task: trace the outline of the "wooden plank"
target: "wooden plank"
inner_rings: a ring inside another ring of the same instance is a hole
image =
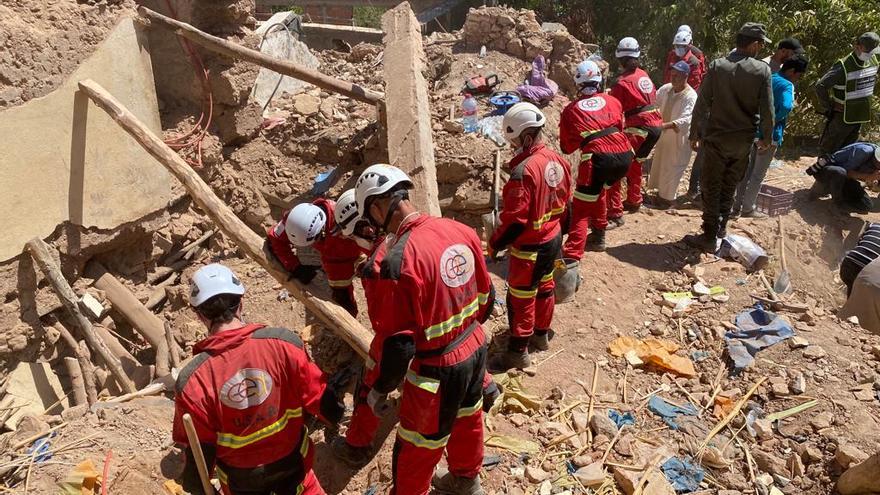
[[[339,305],[319,298],[313,294],[295,280],[289,280],[289,273],[264,251],[264,240],[240,220],[230,208],[219,199],[213,191],[191,167],[173,150],[154,134],[117,100],[94,81],[86,80],[79,83],[80,88],[97,106],[105,111],[183,184],[195,202],[214,222],[217,227],[252,259],[283,285],[291,295],[303,303],[307,310],[313,313],[366,360],[373,335]]]
[[[420,210],[435,216],[441,216],[439,203],[430,107],[427,83],[422,74],[425,56],[422,41],[420,25],[407,1],[382,15],[382,25],[385,32],[383,66],[385,71],[388,150],[390,163],[408,173],[414,182],[414,189],[410,195],[416,207]]]

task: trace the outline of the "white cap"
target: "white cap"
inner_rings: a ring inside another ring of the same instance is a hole
[[[692,33],[685,31],[679,31],[675,36],[673,41],[673,45],[683,46],[691,44],[692,40]]]
[[[348,189],[339,196],[336,203],[336,207],[334,213],[334,219],[338,228],[344,236],[351,236],[357,223],[359,216],[357,205],[355,189]]]
[[[313,244],[323,230],[326,224],[326,214],[322,208],[310,203],[303,203],[294,207],[288,214],[285,224],[285,231],[290,241],[294,246],[303,247]]]
[[[224,265],[215,263],[204,266],[197,271],[192,275],[190,290],[190,303],[193,307],[197,307],[209,299],[219,294],[243,295],[245,292],[245,287],[232,271]]]
[[[692,34],[692,30],[690,26],[686,24],[682,24],[684,25],[679,26],[677,30],[677,32],[685,31],[686,32],[690,34]]]
[[[632,37],[626,37],[621,39],[619,43],[615,54],[616,58],[632,57],[636,58],[640,57],[640,47],[638,41]]]
[[[355,188],[358,213],[362,216],[367,214],[365,207],[366,200],[371,197],[384,194],[399,184],[404,184],[408,189],[413,187],[412,182],[408,175],[398,168],[387,164],[375,164],[364,170],[358,179]]]
[[[575,79],[576,83],[579,87],[588,82],[602,82],[603,77],[602,76],[601,70],[597,63],[591,60],[587,60],[579,63],[576,68],[575,75]]]
[[[521,102],[512,106],[504,115],[502,125],[505,137],[509,141],[518,138],[525,129],[532,128],[539,128],[544,126],[546,122],[546,118],[539,108],[532,104],[527,102]]]

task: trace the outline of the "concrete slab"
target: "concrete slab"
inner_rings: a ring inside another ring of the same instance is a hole
[[[411,195],[415,204],[421,211],[440,216],[430,109],[427,86],[422,71],[425,57],[419,23],[407,1],[382,15],[382,25],[385,32],[385,50],[383,60],[386,85],[386,95],[388,150],[390,163],[407,172],[413,180],[415,188]]]
[[[35,236],[46,237],[61,223],[68,221],[80,226],[112,229],[165,207],[171,196],[170,175],[114,122],[83,95],[77,93],[77,81],[90,77],[109,90],[156,133],[161,133],[158,106],[146,34],[136,27],[131,18],[122,20],[97,49],[70,77],[59,89],[46,96],[0,113],[0,135],[5,137],[0,158],[0,209],[3,213],[4,235],[0,240],[0,260],[7,260],[21,253],[24,243]]]
[[[26,414],[41,416],[46,409],[60,401],[60,409],[56,407],[51,412],[55,414],[69,406],[69,400],[66,396],[59,380],[48,363],[30,363],[22,362],[9,375],[9,384],[3,402],[0,402],[0,408],[18,408],[4,424],[8,429],[15,430],[21,417]]]

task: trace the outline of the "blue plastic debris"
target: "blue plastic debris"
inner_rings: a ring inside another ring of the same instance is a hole
[[[618,429],[622,428],[625,425],[635,425],[635,418],[631,412],[622,413],[614,409],[609,409],[608,414],[609,418],[617,425]]]
[[[333,184],[336,170],[336,167],[330,167],[327,171],[319,173],[314,180],[313,186],[310,193],[315,197],[322,196],[327,193]]]
[[[699,350],[693,350],[690,355],[692,361],[697,362],[703,361],[711,356],[711,352]]]
[[[46,461],[52,458],[51,444],[50,439],[55,436],[55,432],[52,433],[44,437],[35,440],[32,445],[28,448],[26,452],[28,456],[34,456],[34,462],[41,463]]]
[[[693,464],[689,459],[683,459],[676,457],[671,457],[662,465],[662,469],[667,479],[677,493],[690,493],[698,490],[701,482],[703,481],[705,474],[704,470],[698,465]]]
[[[655,414],[659,416],[672,430],[678,430],[679,426],[675,420],[681,414],[692,416],[697,416],[697,408],[688,402],[683,408],[669,403],[659,396],[653,395],[648,402],[648,409]]]
[[[757,352],[796,335],[790,324],[786,319],[775,314],[764,310],[759,302],[754,309],[743,311],[736,316],[735,323],[738,330],[734,332],[726,332],[725,337],[727,344],[727,350],[736,370],[740,370],[747,367],[752,363]]]

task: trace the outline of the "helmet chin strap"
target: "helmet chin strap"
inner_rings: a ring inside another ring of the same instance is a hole
[[[391,200],[382,225],[381,224],[380,230],[383,234],[388,232],[388,226],[390,225],[393,215],[397,210],[399,203],[408,196],[407,190],[399,190],[392,193],[390,198]]]

